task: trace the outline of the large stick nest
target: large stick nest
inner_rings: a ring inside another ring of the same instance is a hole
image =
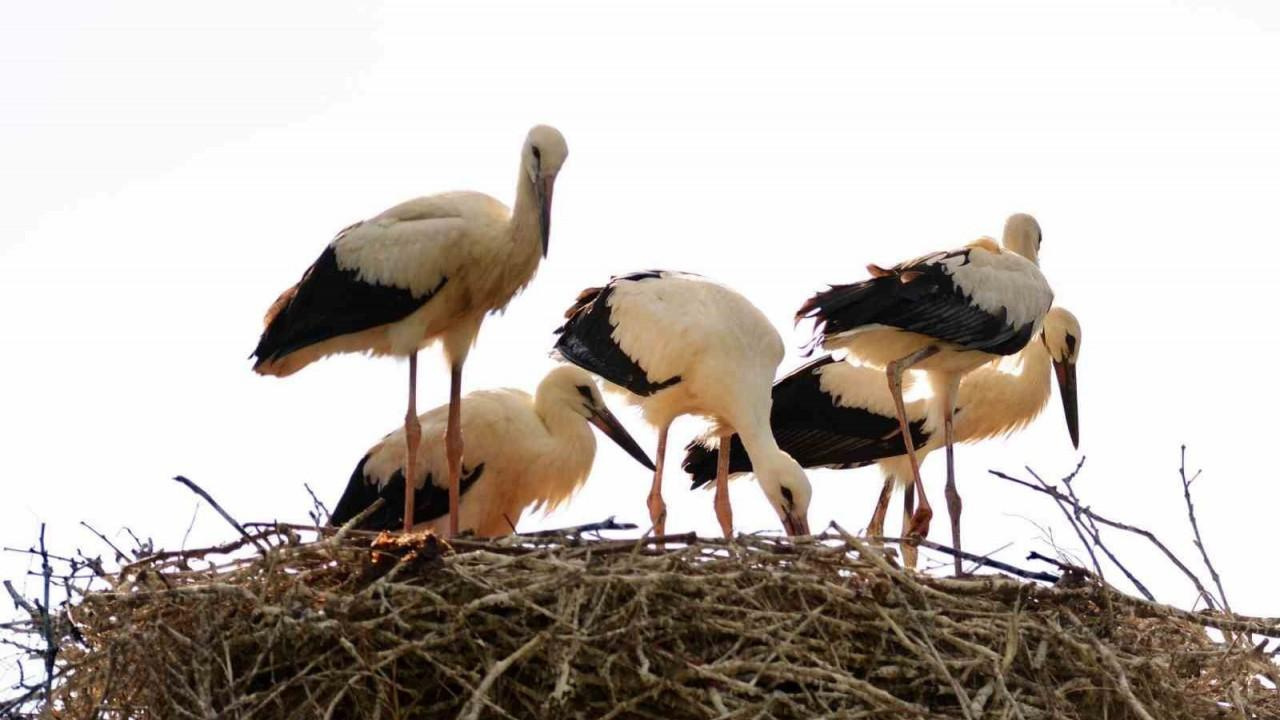
[[[68,613],[80,637],[63,645],[52,703],[54,717],[155,718],[980,718],[1235,718],[1280,716],[1280,699],[1261,677],[1275,681],[1275,666],[1248,640],[1250,632],[1276,633],[1268,622],[1184,611],[1132,598],[1089,580],[1048,587],[995,575],[951,580],[904,571],[887,555],[839,532],[805,545],[756,536],[724,541],[587,540],[571,537],[443,544],[431,537],[381,542],[382,550],[371,550],[370,536],[355,533],[302,542],[294,531],[282,528],[257,533],[257,554],[169,553],[127,567],[110,578],[114,588],[87,593]]]

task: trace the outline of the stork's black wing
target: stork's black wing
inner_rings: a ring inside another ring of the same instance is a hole
[[[662,277],[662,271],[646,271],[612,278],[604,287],[589,288],[581,292],[573,305],[566,313],[567,322],[555,331],[558,336],[553,352],[559,357],[638,395],[647,396],[680,382],[679,376],[656,382],[650,381],[644,368],[622,350],[614,338],[609,300],[618,282]]]
[[[826,355],[802,367],[775,383],[772,394],[771,427],[778,446],[806,468],[847,468],[860,466],[906,453],[897,419],[862,408],[838,405],[835,397],[821,390],[821,368],[842,361]],[[687,447],[683,468],[692,475],[692,488],[698,488],[715,478],[719,452],[695,441]],[[730,473],[751,472],[752,466],[738,435],[733,434],[730,448]],[[928,439],[922,421],[912,421],[910,425],[913,440],[918,448]]]
[[[424,295],[415,295],[408,289],[370,283],[359,279],[357,271],[341,269],[337,264],[335,249],[331,243],[305,273],[299,283],[283,293],[269,313],[266,327],[251,357],[256,359],[255,367],[274,361],[305,347],[343,335],[357,332],[403,319],[424,305],[446,284],[446,277],[432,290]]]
[[[809,299],[797,312],[797,320],[806,318],[815,320],[815,340],[820,341],[860,328],[879,325],[910,331],[970,349],[1003,355],[1019,351],[1032,337],[1034,325],[1012,326],[1005,310],[989,311],[979,306],[956,284],[952,270],[969,262],[973,247],[960,250],[930,255],[886,270],[872,266],[873,278],[857,283],[833,286]]]

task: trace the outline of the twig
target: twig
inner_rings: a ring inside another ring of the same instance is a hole
[[[114,544],[103,534],[88,524],[87,522],[81,521],[80,524],[100,539],[116,553],[116,562],[124,562],[128,560],[128,556]]]
[[[325,525],[331,517],[331,513],[325,505],[317,496],[308,483],[304,483],[304,488],[310,496],[313,502],[314,507],[311,515],[317,526]]]
[[[1083,456],[1075,469],[1062,480],[1067,490],[1067,497],[1072,509],[1072,519],[1079,522],[1078,533],[1080,527],[1084,528],[1094,546],[1098,547],[1106,556],[1125,576],[1141,594],[1149,600],[1155,600],[1154,596],[1138,578],[1118,558],[1102,540],[1101,534],[1092,518],[1083,511],[1087,510],[1073,488],[1072,482],[1085,462]],[[1105,579],[1097,560],[1088,542],[1081,538],[1092,560],[1099,578]],[[1030,467],[1024,467],[1042,487],[1051,488],[1050,484],[1045,481]],[[1065,503],[1058,501],[1060,507]]]
[[[1088,574],[1088,570],[1084,568],[1050,557],[1044,555],[1036,551],[1030,551],[1026,559],[1029,560],[1037,560],[1051,564],[1065,572],[1084,573]]]
[[[180,546],[181,550],[187,548],[187,542],[194,527],[198,514],[200,506],[198,501],[193,509],[193,512],[187,528],[183,536]]]
[[[521,534],[521,537],[553,537],[569,535],[579,535],[590,532],[632,530],[637,529],[638,526],[632,523],[617,523],[614,515],[602,521],[564,528],[535,531]]]
[[[516,662],[537,648],[545,640],[545,635],[539,634],[532,638],[514,652],[492,666],[474,692],[468,706],[459,716],[469,720],[477,720],[483,707],[488,702],[485,696],[494,683],[504,673]]]
[[[1210,574],[1217,588],[1221,605],[1230,614],[1231,609],[1219,575],[1215,567],[1211,561],[1204,545],[1196,517],[1194,505],[1191,495],[1190,486],[1199,476],[1201,472],[1196,472],[1192,478],[1188,479],[1186,472],[1186,444],[1181,446],[1179,474],[1182,483],[1185,503],[1187,507],[1189,520],[1194,534],[1194,543],[1201,555],[1202,559]]]
[[[980,566],[990,567],[1022,578],[1047,582],[1055,583],[1059,580],[1059,576],[1044,572],[1024,569],[1007,563],[953,548],[952,547],[921,538],[870,537],[865,539],[873,542],[905,544],[911,543],[937,551],[975,563]]]
[[[10,580],[4,580],[3,584],[17,608],[24,610],[31,616],[33,621],[37,621],[40,616],[39,611],[17,592]]]
[[[1080,511],[1094,521],[1113,528],[1142,536],[1154,545],[1184,574],[1195,587],[1202,597],[1206,598],[1212,603],[1213,597],[1189,568],[1176,557],[1154,534],[1147,530],[1109,519],[1095,512],[1091,508],[1085,507]],[[1071,503],[1070,497],[1051,487],[1042,487],[995,470],[987,471],[997,477]]]
[[[151,537],[145,541],[141,540],[132,530],[129,526],[124,526],[124,531],[129,534],[135,543],[137,549],[134,553],[134,557],[140,557],[154,552],[154,543]]]
[[[266,553],[267,549],[255,539],[226,511],[221,507],[213,497],[202,488],[192,481],[180,475],[172,479],[186,486],[198,495],[203,498],[230,524],[247,540],[254,544],[261,553]]]
[[[356,531],[361,524],[374,513],[383,507],[386,502],[384,498],[380,497],[375,499],[372,503],[341,526],[333,536],[336,541],[341,539],[351,532]]]
[[[44,655],[44,662],[46,673],[44,685],[44,695],[46,707],[51,706],[52,694],[52,687],[58,644],[54,638],[50,613],[51,603],[52,567],[50,563],[45,540],[46,523],[41,523],[39,538],[40,552],[42,559],[43,593],[43,607],[41,607],[41,618],[42,632],[46,641],[46,651]]]
[[[1055,503],[1061,510],[1084,547],[1090,558],[1096,573],[1100,578],[1104,576],[1101,566],[1093,550],[1092,545],[1085,536],[1085,530],[1081,527],[1080,506],[1073,497],[1067,501],[1054,497]],[[1051,486],[1043,480],[1028,467],[1027,469],[1040,485],[1047,488]],[[1083,455],[1071,476],[1079,472],[1085,460]],[[1067,508],[1069,504],[1075,509],[1074,513]],[[1070,491],[1074,496],[1074,490]]]

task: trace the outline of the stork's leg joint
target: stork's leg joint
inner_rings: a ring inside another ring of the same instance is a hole
[[[657,452],[653,481],[647,502],[654,534],[659,537],[665,535],[666,507],[661,494],[661,485],[664,466],[667,437],[669,424],[663,426],[659,432]]]

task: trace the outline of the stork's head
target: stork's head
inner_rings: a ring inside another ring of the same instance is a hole
[[[1078,410],[1076,384],[1076,365],[1080,351],[1081,333],[1079,322],[1073,314],[1060,307],[1054,307],[1047,313],[1043,324],[1042,339],[1047,348],[1053,363],[1066,418],[1068,428],[1074,447],[1078,448],[1079,440]]]
[[[551,371],[538,386],[535,402],[540,411],[546,412],[553,408],[563,408],[584,418],[599,429],[635,459],[651,471],[655,468],[653,463],[606,405],[595,381],[589,373],[575,366],[563,365]]]
[[[540,215],[540,225],[543,256],[547,255],[549,244],[550,218],[554,181],[568,155],[567,144],[562,134],[554,128],[546,125],[538,125],[531,129],[527,136],[522,154],[523,167],[532,184]]]
[[[757,481],[777,513],[787,534],[791,536],[805,536],[810,534],[807,517],[812,492],[810,483],[802,467],[785,452],[777,451],[776,455],[768,458],[762,463],[755,463],[755,470]]]
[[[1028,214],[1019,213],[1010,216],[1007,220],[1005,225],[1002,244],[1006,248],[1021,255],[1034,262],[1038,263],[1038,258],[1042,237],[1042,230],[1034,217]]]

